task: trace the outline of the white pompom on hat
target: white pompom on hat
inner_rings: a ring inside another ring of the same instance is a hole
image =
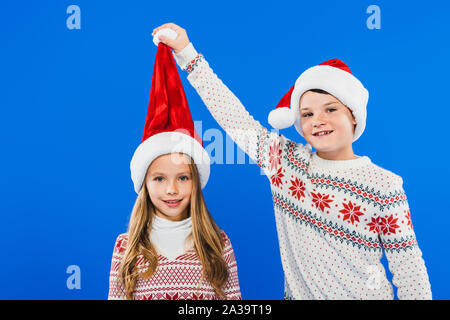
[[[300,116],[299,105],[301,96],[307,91],[313,89],[321,89],[329,93],[334,96],[350,109],[357,123],[355,129],[353,141],[356,141],[361,135],[365,129],[367,112],[366,110],[369,96],[368,90],[362,84],[351,72],[349,68],[345,63],[338,59],[332,59],[310,68],[303,72],[297,80],[295,84],[282,98],[276,108],[269,113],[268,121],[271,126],[277,129],[283,129],[295,125],[296,130],[303,136],[300,121]]]
[[[169,28],[162,28],[164,29],[160,29],[158,32],[157,31],[153,37],[153,42],[157,47],[160,42],[159,36],[165,36],[171,39],[176,39],[178,35],[177,34],[175,31]]]
[[[294,124],[296,118],[293,109],[289,108],[292,92],[296,86],[292,86],[290,90],[285,94],[278,104],[276,108],[269,113],[268,120],[269,124],[273,127],[277,129],[284,129],[290,127]]]

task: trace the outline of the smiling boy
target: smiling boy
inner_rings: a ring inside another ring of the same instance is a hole
[[[213,72],[203,55],[198,54],[189,41],[185,30],[174,24],[165,24],[155,29],[153,34],[174,50],[176,60],[181,68],[188,71],[188,80],[196,90],[215,119],[230,136],[265,172],[270,181],[282,264],[285,277],[285,299],[394,299],[393,287],[387,279],[384,268],[380,261],[384,249],[393,277],[393,283],[398,289],[397,294],[400,299],[431,299],[431,291],[427,271],[414,233],[407,199],[402,186],[403,182],[401,177],[372,163],[368,156],[358,156],[353,153],[352,143],[360,137],[365,128],[368,92],[344,62],[337,59],[330,60],[303,72],[294,85],[269,115],[269,123],[279,130],[293,125],[309,144],[304,145],[267,130],[249,114],[241,103]],[[177,33],[175,40],[157,33],[164,28],[170,28]],[[313,153],[310,144],[317,150]]]
[[[356,122],[352,114],[351,110],[341,103],[338,99],[322,90],[312,90],[304,93],[301,99],[300,106],[301,104],[300,113],[302,129],[305,139],[318,150],[318,156],[325,159],[341,160],[350,159],[355,159],[356,157],[353,152],[352,143]]]

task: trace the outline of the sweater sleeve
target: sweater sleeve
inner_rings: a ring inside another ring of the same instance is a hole
[[[393,275],[393,283],[397,288],[397,295],[400,300],[425,300],[432,299],[432,293],[425,263],[422,257],[422,253],[418,245],[411,220],[408,202],[403,187],[403,181],[401,177],[395,176],[387,192],[383,212],[379,217],[379,234],[389,265],[389,269]]]
[[[126,248],[126,243],[127,239],[125,234],[122,234],[117,237],[114,248],[113,253],[109,281],[109,287],[108,300],[122,300],[126,298],[126,293],[122,285],[118,276],[118,272],[121,261],[123,257],[124,252]]]
[[[237,268],[237,264],[232,246],[230,241],[226,234],[223,231],[224,245],[224,254],[223,254],[226,264],[227,262],[228,270],[229,274],[227,282],[224,288],[224,291],[228,300],[242,300],[240,288],[239,283]]]
[[[186,48],[179,53],[175,54],[175,58],[180,67],[189,73],[188,80],[197,92],[214,118],[218,123],[238,146],[256,163],[263,169],[266,175],[270,177],[277,169],[283,158],[285,147],[291,141],[276,132],[270,132],[250,115],[239,100],[221,80],[217,76],[210,67],[208,63],[202,55],[197,53],[191,43]]]

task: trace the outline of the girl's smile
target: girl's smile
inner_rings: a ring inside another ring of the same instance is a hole
[[[166,204],[169,208],[174,208],[178,207],[181,203],[182,200],[163,200],[164,204],[165,202]]]

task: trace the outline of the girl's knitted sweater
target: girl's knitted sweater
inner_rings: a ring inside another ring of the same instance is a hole
[[[264,170],[270,182],[283,269],[285,277],[285,299],[394,299],[393,289],[380,262],[384,249],[399,299],[431,299],[431,290],[426,268],[413,229],[408,203],[402,185],[401,177],[372,163],[366,155],[353,160],[333,161],[322,159],[309,146],[294,142],[274,132],[270,132],[251,117],[242,104],[214,73],[203,56],[195,51],[194,46],[190,44],[175,57],[178,64],[189,73],[188,78],[217,122],[237,144],[243,150]]]
[[[186,250],[176,257],[164,256],[162,252],[158,252],[158,266],[154,275],[148,279],[141,277],[138,278],[133,294],[132,300],[215,300],[219,299],[210,283],[202,275],[203,267],[192,245],[191,246]],[[110,282],[108,300],[116,300],[125,299],[125,290],[120,281],[118,271],[125,252],[128,240],[128,233],[118,235],[113,252],[109,282]],[[224,289],[227,300],[241,300],[241,295],[237,271],[237,265],[233,249],[230,241],[227,235],[222,230],[222,236],[224,243],[223,256],[228,266],[229,277]],[[149,263],[143,259],[143,255],[138,257],[137,266],[139,272],[144,272]]]

